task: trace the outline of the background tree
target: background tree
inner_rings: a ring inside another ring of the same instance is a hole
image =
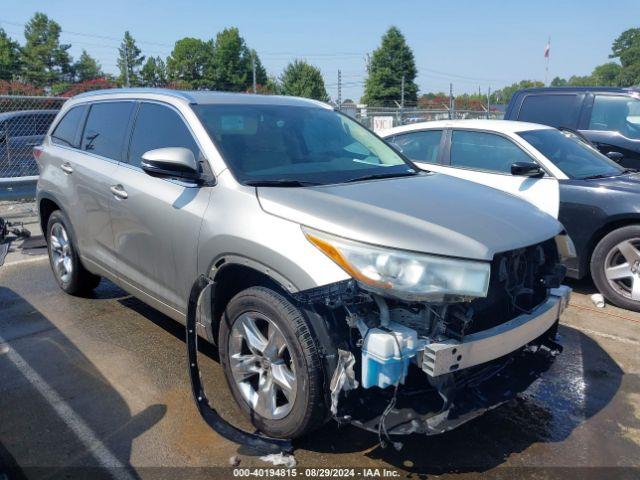
[[[18,76],[21,64],[21,53],[19,44],[6,34],[7,33],[0,27],[0,80],[10,80]]]
[[[523,80],[503,88],[494,92],[491,97],[491,103],[502,103],[507,104],[515,92],[521,89],[527,88],[540,87],[545,87],[544,83],[540,81],[527,80]]]
[[[373,52],[368,68],[368,77],[366,81],[363,102],[375,106],[395,106],[395,101],[400,102],[402,78],[404,74],[405,103],[416,103],[418,88],[415,82],[417,71],[412,50],[407,44],[404,37],[398,28],[390,27],[382,38],[381,46]]]
[[[119,49],[119,57],[117,61],[117,65],[120,71],[118,81],[121,85],[130,86],[136,86],[140,85],[140,81],[139,74],[140,68],[146,58],[139,49],[129,31],[125,31],[123,40]]]
[[[83,82],[96,79],[102,77],[103,75],[100,64],[83,49],[78,61],[74,64],[73,69],[75,75],[75,79],[79,82]]]
[[[282,94],[310,98],[322,101],[328,101],[328,97],[322,75],[318,68],[302,60],[295,60],[286,67],[280,78],[280,89]]]
[[[170,55],[167,59],[167,76],[170,81],[184,83],[191,89],[208,88],[212,88],[214,83],[213,68],[213,40],[205,41],[199,39],[187,37],[177,41]]]
[[[256,54],[250,50],[236,27],[225,29],[217,34],[214,47],[213,62],[215,80],[214,87],[219,90],[234,91],[246,91],[252,84],[252,54],[256,55],[256,66],[259,61]],[[264,79],[266,82],[266,72],[264,72]]]
[[[166,66],[164,61],[159,57],[149,57],[140,71],[140,76],[142,85],[148,87],[161,87],[167,84]]]
[[[617,37],[614,41],[612,45],[612,52],[609,56],[609,58],[620,58],[623,53],[629,49],[635,47],[640,46],[640,28],[632,28],[625,31]]]
[[[68,50],[71,45],[65,44],[60,44],[60,38],[61,28],[59,24],[49,18],[43,13],[37,12],[25,26],[24,33],[26,42],[22,50],[23,75],[26,80],[38,86],[48,86],[71,79],[71,58]]]

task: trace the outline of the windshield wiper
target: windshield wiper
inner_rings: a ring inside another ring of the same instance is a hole
[[[608,178],[612,176],[613,175],[607,174],[595,174],[593,175],[582,177],[582,179],[595,179]]]
[[[351,182],[363,181],[368,180],[389,178],[400,177],[412,176],[419,175],[419,172],[415,171],[411,171],[409,172],[383,173],[373,174],[353,178],[345,181],[348,183]]]
[[[288,179],[274,179],[272,180],[253,180],[245,181],[244,184],[249,186],[262,187],[304,187],[311,186],[320,185],[320,183]]]
[[[636,173],[640,170],[633,168],[626,168],[619,174],[622,175],[630,173]]]

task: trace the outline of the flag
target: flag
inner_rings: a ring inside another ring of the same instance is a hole
[[[548,59],[550,55],[550,39],[546,45],[544,52],[544,57]]]

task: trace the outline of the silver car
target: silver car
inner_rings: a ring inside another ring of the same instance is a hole
[[[522,200],[491,188],[436,173],[424,172],[360,124],[320,102],[290,97],[135,89],[92,92],[68,100],[35,154],[40,170],[37,199],[54,275],[61,288],[69,294],[84,294],[97,287],[103,276],[180,323],[194,321],[199,335],[216,345],[232,395],[256,427],[270,437],[298,438],[332,418],[377,432],[384,441],[389,435],[444,432],[519,394],[546,370],[562,347],[554,341],[559,319],[571,291],[560,284],[565,272],[559,261],[573,249],[559,222]]]

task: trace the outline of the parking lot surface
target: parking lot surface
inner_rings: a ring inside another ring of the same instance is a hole
[[[201,420],[192,401],[187,372],[183,327],[104,280],[92,300],[67,296],[55,284],[45,257],[0,266],[0,462],[8,478],[110,477],[123,478],[230,478],[229,459],[237,454],[241,467],[272,467],[253,453],[219,437]],[[384,469],[401,476],[474,478],[479,475],[490,478],[638,478],[640,471],[640,315],[612,307],[597,309],[586,296],[591,292],[589,284],[571,284],[576,290],[559,332],[565,349],[549,372],[524,395],[451,432],[435,437],[414,436],[402,439],[404,446],[400,451],[379,448],[377,437],[354,428],[331,425],[296,443],[295,457],[300,478],[306,467],[355,467],[357,476],[368,476],[363,468]],[[226,397],[226,387],[212,348],[203,364],[209,388],[216,388],[216,407],[231,418],[238,414]]]

